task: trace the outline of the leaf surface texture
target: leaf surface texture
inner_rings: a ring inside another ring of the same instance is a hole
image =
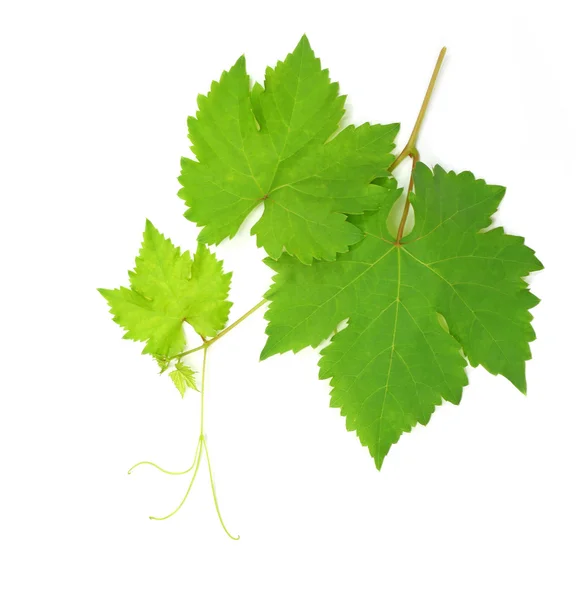
[[[415,213],[415,228],[397,244],[385,225],[395,196],[377,211],[354,219],[354,223],[364,232],[363,240],[332,263],[316,261],[308,267],[288,256],[266,261],[277,273],[267,297],[272,301],[266,315],[268,340],[261,357],[316,345],[328,338],[341,321],[348,319],[348,325],[335,335],[321,353],[320,377],[332,380],[331,406],[340,408],[349,430],[355,430],[363,445],[368,447],[378,469],[393,443],[418,423],[426,424],[442,399],[458,404],[467,381],[464,355],[472,366],[482,365],[491,373],[505,375],[519,390],[526,392],[525,363],[530,357],[529,342],[535,338],[529,310],[539,302],[528,290],[524,277],[543,266],[520,237],[505,234],[502,228],[485,231],[504,194],[504,187],[488,185],[468,172],[456,174],[437,167],[432,171],[419,162],[414,172],[415,192],[411,197]]]
[[[230,286],[231,274],[223,272],[222,264],[204,245],[199,244],[193,260],[187,250],[183,253],[158,231],[151,222],[147,221],[142,246],[133,271],[129,272],[130,287],[99,290],[108,302],[114,321],[126,330],[125,339],[147,342],[143,352],[161,357],[170,357],[182,351],[185,347],[184,322],[190,324],[200,336],[209,337],[216,335],[226,324],[231,304],[227,299]]]
[[[255,207],[263,203],[263,214],[251,230],[258,242],[272,258],[278,258],[284,250],[308,265],[313,259],[332,260],[362,238],[362,233],[346,216],[376,209],[384,202],[389,192],[386,188],[372,183],[375,178],[388,176],[387,168],[391,164],[397,125],[376,125],[348,126],[334,137],[344,113],[344,96],[339,95],[337,84],[330,81],[328,71],[323,69],[304,36],[293,53],[275,67],[267,69],[264,85],[256,84],[251,89],[244,56],[212,86],[209,93],[198,98],[198,112],[188,120],[189,134],[196,160],[183,158],[180,182],[183,186],[179,193],[188,206],[186,217],[203,228],[198,241],[216,245],[227,237],[232,237]]]

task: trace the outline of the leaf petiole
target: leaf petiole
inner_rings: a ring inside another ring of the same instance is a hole
[[[188,355],[207,348],[241,323],[265,304],[268,300],[263,299],[233,323],[224,329],[211,339],[205,340],[203,344],[191,349],[173,356],[167,359],[170,362],[176,359],[180,360],[182,358]]]
[[[419,152],[416,146],[418,137],[436,82],[439,73],[446,53],[446,47],[442,47],[436,62],[435,67],[428,85],[427,90],[414,126],[408,141],[405,147],[392,163],[389,169],[390,173],[407,157],[412,158],[412,165],[408,187],[403,212],[396,236],[395,245],[399,245],[404,233],[406,222],[409,214],[410,202],[410,195],[414,186],[414,169],[420,157]]]
[[[412,132],[405,147],[392,163],[389,169],[390,173],[407,157],[419,158],[416,146],[418,136],[432,95],[436,81],[442,65],[446,52],[446,47],[443,47],[440,52],[424,98]]]
[[[416,164],[418,161],[418,156],[417,151],[413,157],[412,155],[412,165],[409,182],[407,190],[406,199],[404,207],[402,216],[400,221],[396,238],[395,245],[400,245],[400,242],[403,236],[406,223],[409,212],[410,204],[410,194],[412,193],[414,185],[414,171]]]

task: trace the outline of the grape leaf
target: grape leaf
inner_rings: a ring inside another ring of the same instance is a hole
[[[198,97],[198,113],[188,121],[190,141],[197,160],[183,159],[179,194],[189,207],[184,216],[203,227],[199,237],[200,243],[217,244],[227,237],[233,237],[245,219],[260,202],[264,204],[264,214],[251,230],[257,236],[257,244],[264,247],[269,256],[277,259],[284,250],[308,265],[315,259],[332,260],[362,238],[362,233],[346,218],[346,214],[357,214],[376,209],[385,201],[389,190],[371,183],[376,177],[387,177],[398,124],[349,126],[327,142],[337,129],[344,112],[344,96],[338,96],[338,84],[330,82],[328,71],[323,69],[304,36],[292,54],[274,68],[267,68],[264,87],[256,83],[251,91],[244,56],[212,86],[208,95]]]
[[[178,361],[175,365],[175,369],[168,374],[183,398],[186,390],[188,388],[199,391],[196,385],[194,371],[188,366]]]
[[[186,321],[203,337],[213,336],[226,325],[231,304],[227,299],[230,285],[231,273],[223,273],[222,264],[204,245],[199,244],[193,261],[188,251],[183,253],[158,231],[151,222],[147,221],[142,245],[134,271],[129,272],[130,288],[106,289],[98,290],[108,302],[115,321],[127,331],[123,338],[147,342],[143,353],[153,354],[158,359],[169,357],[182,351],[185,345],[183,325]]]
[[[169,357],[161,356],[154,355],[153,357],[157,363],[160,368],[160,370],[159,374],[163,374],[170,366],[171,365],[171,361]]]
[[[316,262],[307,267],[287,256],[265,262],[277,272],[267,298],[272,302],[266,314],[268,340],[261,357],[320,344],[346,318],[347,324],[321,352],[320,377],[332,380],[331,405],[341,409],[348,430],[355,430],[362,444],[367,446],[379,470],[391,445],[418,423],[426,424],[442,398],[457,405],[467,381],[464,355],[472,366],[482,365],[492,374],[504,374],[520,391],[526,392],[525,363],[530,357],[529,342],[535,339],[529,310],[539,302],[529,291],[523,277],[543,267],[532,250],[523,244],[523,238],[505,234],[501,227],[485,231],[504,194],[504,188],[476,180],[471,173],[448,173],[438,166],[432,171],[419,162],[414,171],[415,193],[410,197],[416,214],[414,230],[397,244],[385,225],[394,197],[376,213],[355,218],[355,222],[364,232],[364,240],[333,262]]]

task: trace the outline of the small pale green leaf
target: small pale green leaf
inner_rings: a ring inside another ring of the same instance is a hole
[[[183,398],[186,390],[189,388],[199,392],[195,382],[195,373],[190,367],[180,362],[175,364],[175,369],[168,374]]]
[[[171,362],[167,357],[155,356],[154,357],[154,358],[161,370],[160,369],[160,374],[163,374],[169,367],[171,363]]]
[[[185,348],[184,323],[188,322],[202,337],[213,337],[226,325],[231,304],[227,299],[232,274],[223,272],[222,263],[201,243],[192,261],[188,251],[182,253],[147,220],[143,243],[134,270],[129,273],[130,288],[102,289],[98,290],[108,302],[115,321],[126,330],[125,338],[147,342],[143,352],[163,357],[173,357]]]

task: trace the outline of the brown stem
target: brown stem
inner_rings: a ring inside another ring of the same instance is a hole
[[[414,173],[415,167],[419,157],[417,151],[412,155],[412,165],[409,183],[408,186],[406,199],[403,212],[400,223],[399,225],[395,243],[396,245],[400,245],[400,242],[403,236],[406,222],[409,213],[410,203],[410,195],[413,189],[414,185]]]
[[[440,52],[424,98],[420,110],[410,137],[406,145],[400,154],[396,158],[390,166],[389,171],[391,172],[406,158],[413,155],[416,151],[416,145],[418,136],[426,113],[442,63],[446,53],[446,47],[443,47]]]

